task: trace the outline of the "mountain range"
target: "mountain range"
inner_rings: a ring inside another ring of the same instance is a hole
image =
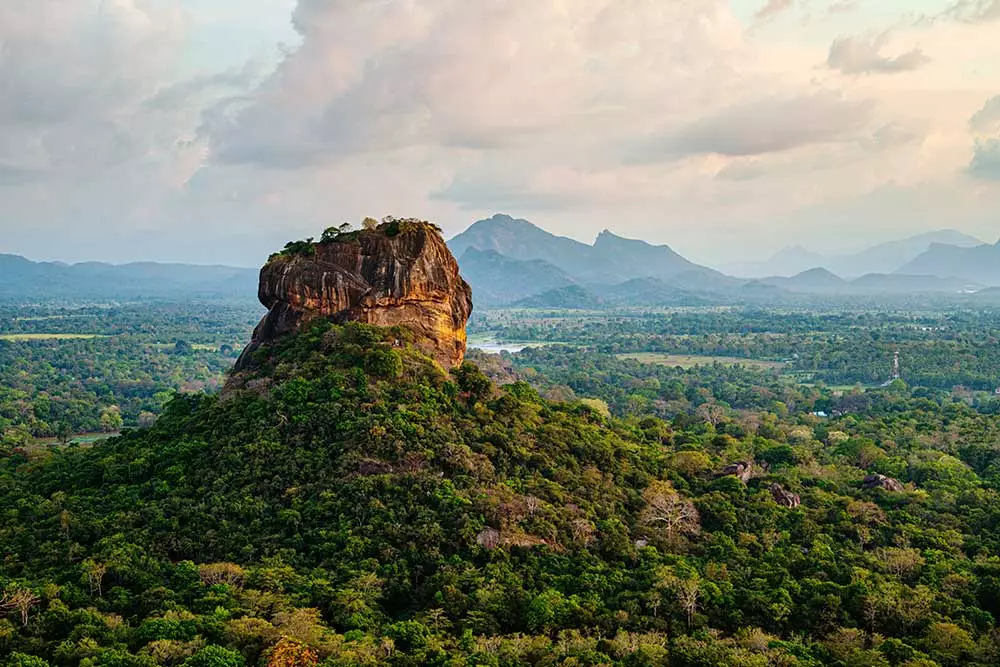
[[[752,260],[729,268],[730,275],[688,260],[668,246],[622,237],[605,230],[590,244],[553,234],[525,220],[499,214],[475,223],[447,243],[472,287],[477,307],[501,306],[591,308],[614,306],[676,306],[800,300],[806,295],[953,294],[973,292],[986,287],[1000,286],[1000,243],[991,246],[954,230],[933,232],[879,245],[851,255],[821,255],[799,247],[788,247],[765,261]],[[0,255],[0,299],[114,301],[144,299],[219,299],[246,300],[257,282],[258,270],[236,267],[142,262],[129,264],[34,262],[16,255]]]
[[[188,299],[193,298],[246,300],[255,293],[259,270],[247,268],[182,264],[166,264],[147,262],[118,265],[93,262],[70,264],[55,262],[34,262],[17,255],[0,254],[0,299],[83,300],[106,301],[150,298],[173,299]]]
[[[477,222],[449,242],[452,252],[458,257],[463,274],[473,287],[477,304],[491,306],[590,308],[605,306],[669,306],[729,303],[736,299],[781,299],[783,295],[805,294],[840,295],[958,294],[1000,284],[1000,246],[986,246],[972,237],[949,229],[877,245],[855,254],[825,257],[800,248],[787,248],[766,262],[745,265],[758,267],[750,273],[759,273],[769,264],[805,267],[796,271],[767,273],[753,279],[735,278],[684,258],[669,247],[620,237],[605,229],[591,245],[550,233],[525,220],[499,214]]]
[[[922,273],[908,268],[909,264],[936,245],[970,248],[983,245],[983,241],[955,230],[939,230],[876,245],[854,253],[826,254],[812,252],[801,246],[788,246],[764,261],[753,260],[724,266],[723,270],[732,275],[748,278],[763,278],[773,276],[793,276],[814,268],[823,268],[839,276],[853,278],[875,273]]]

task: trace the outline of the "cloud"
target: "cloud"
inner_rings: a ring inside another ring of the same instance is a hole
[[[835,40],[830,47],[827,62],[828,67],[849,75],[908,72],[918,69],[931,61],[919,47],[895,56],[884,56],[881,52],[886,40],[886,34],[867,38],[861,37],[846,37]]]
[[[794,6],[794,0],[768,0],[766,4],[759,10],[755,13],[755,18],[759,20],[769,19],[790,9]]]
[[[995,134],[1000,135],[1000,94],[988,100],[984,105],[970,120],[970,128],[975,132],[981,134]]]
[[[741,26],[722,0],[682,0],[664,3],[647,0],[595,0],[568,3],[556,0],[520,3],[498,1],[421,0],[356,3],[300,0],[293,22],[303,43],[246,103],[218,109],[210,126],[213,158],[222,164],[253,164],[266,167],[305,168],[359,154],[383,154],[398,150],[492,151],[567,142],[600,128],[611,136],[623,126],[652,123],[653,109],[688,114],[690,109],[671,106],[697,104],[721,93],[711,85],[725,80],[741,86],[734,69],[744,46]],[[671,91],[682,87],[691,91],[691,101],[672,99]]]
[[[947,10],[944,15],[955,20],[967,23],[981,23],[1000,20],[1000,0],[959,0]]]
[[[139,0],[120,0],[105,3],[65,2],[58,0],[7,0],[0,7],[0,159],[8,168],[37,173],[74,175],[125,162],[129,159],[148,155],[151,128],[143,127],[141,101],[159,83],[181,43],[183,19],[178,12]]]
[[[1000,181],[1000,139],[990,139],[976,142],[973,158],[968,169],[970,175],[982,179]]]
[[[642,152],[645,158],[708,154],[728,156],[752,156],[784,151],[804,146],[860,138],[869,124],[873,110],[870,102],[849,100],[837,94],[825,91],[799,96],[773,96],[729,107],[694,122],[667,136],[665,140],[650,143]]]

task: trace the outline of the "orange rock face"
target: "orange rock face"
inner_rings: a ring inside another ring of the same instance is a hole
[[[416,345],[447,369],[462,363],[466,346],[466,325],[472,310],[471,289],[459,274],[458,264],[435,227],[426,223],[410,221],[382,224],[377,229],[342,235],[333,241],[313,244],[313,252],[275,255],[261,270],[258,297],[269,311],[254,331],[252,340],[237,362],[237,370],[247,367],[254,351],[286,334],[296,331],[305,323],[319,317],[338,323],[354,321],[381,326],[405,326],[416,334]]]

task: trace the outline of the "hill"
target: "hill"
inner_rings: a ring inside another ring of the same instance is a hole
[[[821,268],[814,268],[788,278],[775,276],[758,281],[763,284],[781,288],[793,292],[824,293],[839,293],[845,291],[849,283],[828,270]]]
[[[147,298],[180,299],[196,298],[248,300],[253,293],[257,278],[257,270],[235,267],[179,264],[137,263],[118,265],[91,262],[71,265],[51,262],[34,262],[16,255],[0,255],[0,300],[78,300],[101,301],[130,300]]]
[[[841,665],[839,657],[867,651],[889,665],[886,655],[946,657],[957,650],[962,661],[912,664],[990,665],[997,570],[987,556],[1000,545],[993,530],[995,498],[959,460],[932,449],[915,452],[919,439],[895,446],[918,467],[907,473],[931,490],[866,491],[856,451],[881,453],[871,441],[844,434],[836,449],[811,440],[799,424],[791,447],[774,419],[755,436],[722,417],[714,429],[699,419],[617,421],[590,404],[546,402],[523,382],[496,389],[474,366],[464,365],[449,375],[411,346],[399,347],[409,330],[319,321],[278,341],[267,364],[233,377],[221,396],[178,396],[152,428],[125,434],[96,447],[0,458],[1,548],[0,585],[5,591],[0,648],[21,667],[63,664],[211,667],[463,664],[532,665],[554,655],[582,665]],[[770,471],[752,467],[746,481],[710,472],[755,456],[773,463]],[[870,642],[856,639],[871,607],[879,610]],[[949,406],[947,421],[973,419],[970,408]],[[906,472],[906,457],[880,463]],[[984,471],[995,452],[976,452]],[[898,399],[887,415],[907,408]]]
[[[901,268],[900,273],[927,274],[959,279],[991,286],[1000,286],[1000,241],[995,245],[984,245],[968,248],[937,244],[933,245],[925,252]]]

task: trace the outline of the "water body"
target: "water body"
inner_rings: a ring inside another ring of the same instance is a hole
[[[505,343],[494,341],[470,341],[468,345],[469,349],[478,349],[490,354],[498,354],[502,352],[515,353],[519,352],[530,346],[529,344],[519,343]]]

